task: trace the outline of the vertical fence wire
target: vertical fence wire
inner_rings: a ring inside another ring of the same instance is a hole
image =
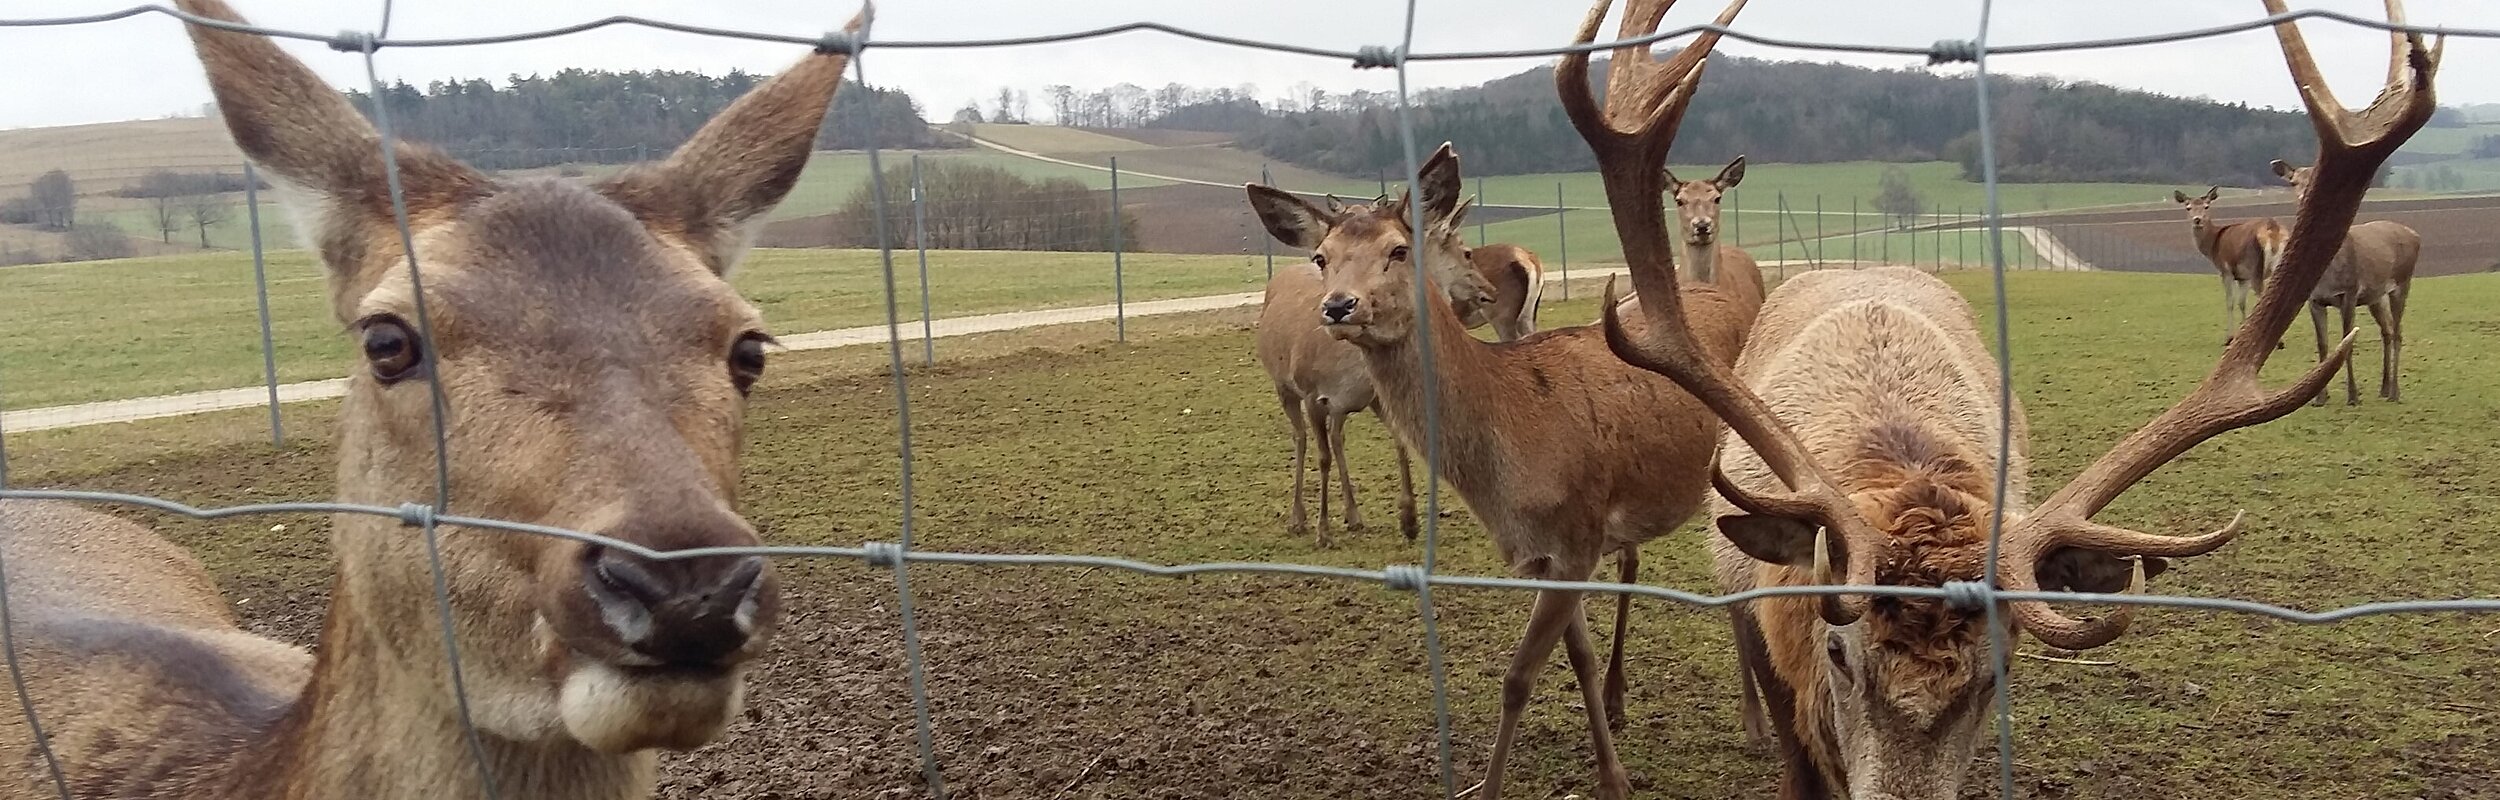
[[[41,722],[25,678],[16,636],[15,619],[10,601],[10,583],[4,548],[0,548],[0,658],[4,658],[13,693],[28,727],[28,732],[60,800],[72,800],[72,795],[56,754],[51,746],[48,734]],[[8,489],[8,460],[5,429],[0,429],[0,492]],[[5,523],[6,515],[0,515],[0,523]],[[6,505],[0,505],[0,511],[6,511]]]
[[[1120,200],[1120,173],[1117,156],[1111,156],[1109,160],[1110,196],[1111,212],[1110,221],[1112,252],[1114,259],[1115,321],[1117,340],[1125,344],[1125,321],[1124,266],[1122,232],[1123,209]]]
[[[935,751],[924,656],[909,579],[909,558],[915,530],[915,465],[907,374],[902,359],[896,281],[886,213],[889,196],[881,168],[874,103],[863,112],[869,136],[865,146],[877,212],[875,226],[885,291],[889,362],[896,396],[900,474],[901,521],[891,566],[895,580],[917,739],[924,780],[933,798],[944,800],[946,793]],[[866,87],[863,56],[871,32],[863,27],[850,57],[856,83]],[[1116,212],[1113,223],[1115,237],[1118,228]],[[1117,169],[1113,167],[1115,198]]]
[[[2010,340],[2010,307],[2002,242],[2002,212],[1988,88],[1987,45],[1994,0],[1981,0],[1977,32],[1969,47],[1975,71],[1974,90],[1984,194],[1990,234],[1988,238],[1991,267],[1999,383],[1995,485],[1984,566],[1983,590],[1992,590],[2000,585],[1999,562],[2008,503],[2010,459],[2012,454],[2013,368]],[[2016,753],[2011,720],[2010,661],[2014,642],[2002,622],[2003,604],[1989,597],[1985,605],[1990,642],[1998,755],[1999,794],[2002,800],[2015,800],[2014,762]]]
[[[419,352],[425,368],[431,411],[431,424],[435,454],[435,499],[420,521],[432,579],[435,604],[458,716],[486,798],[495,800],[500,794],[483,741],[474,723],[449,595],[447,572],[443,564],[437,516],[449,513],[450,469],[448,454],[447,410],[427,300],[410,223],[406,195],[396,156],[396,141],[384,97],[376,63],[374,37],[361,39],[361,52],[370,91],[377,101],[372,104],[377,140],[394,221],[406,261],[419,333]]]
[[[1428,269],[1413,269],[1413,307],[1424,322],[1413,327],[1421,355],[1425,476],[1424,542],[1421,569],[1414,582],[1432,687],[1439,769],[1444,798],[1455,798],[1458,793],[1447,687],[1447,667],[1432,591],[1432,575],[1438,564],[1441,466],[1444,455],[1438,375],[1430,310],[1439,300],[1434,298]],[[1409,61],[1419,0],[1406,0],[1404,24],[1394,58],[1397,86],[1397,122],[1405,159],[1410,201],[1406,205],[1411,235],[1421,237],[1426,231],[1419,156],[1409,92]],[[1410,250],[1414,254],[1412,266],[1421,267],[1426,253],[1432,252],[1418,241]]]
[[[273,337],[264,246],[260,224],[256,168],[246,159],[243,168],[247,213],[250,235],[264,369],[264,379],[267,386],[270,426],[273,447],[283,447],[284,439]]]
[[[922,177],[920,154],[915,152],[911,157],[912,196],[914,219],[914,241],[918,259],[920,314],[923,331],[924,364],[934,364],[934,344],[926,229],[926,203],[925,188]],[[884,213],[880,207],[880,216]]]

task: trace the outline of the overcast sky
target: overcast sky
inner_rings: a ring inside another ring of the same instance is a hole
[[[936,119],[1007,84],[1032,92],[1036,115],[1046,112],[1039,88],[1056,82],[1091,88],[1126,81],[1152,88],[1171,81],[1210,87],[1256,84],[1267,98],[1305,81],[1335,90],[1395,88],[1393,72],[1352,70],[1346,63],[1192,42],[1158,34],[1129,34],[1074,44],[975,50],[871,50],[866,65],[870,82],[908,89]],[[209,94],[177,21],[153,15],[110,23],[0,31],[0,129],[194,114]],[[1340,49],[1396,43],[1406,6],[1394,0],[1263,0],[1259,2],[1176,2],[1157,0],[885,0],[878,9],[876,36],[920,40],[1030,35],[1147,19],[1222,34]],[[553,39],[485,47],[385,50],[378,57],[383,76],[422,85],[429,80],[548,72],[564,68],[778,71],[804,52],[801,48],[630,28],[611,28]],[[853,0],[399,0],[392,35],[418,37],[483,35],[537,29],[618,14],[809,36],[837,26],[856,10]],[[2053,76],[2292,109],[2298,103],[2271,34],[2261,31],[2181,44],[1991,60],[1998,71]],[[1978,0],[1755,0],[1735,24],[1744,30],[1801,40],[1878,42],[1916,46],[1975,34]],[[1993,42],[2012,43],[2139,34],[2245,20],[2263,15],[2256,0],[2008,0],[1997,4]],[[1484,49],[1567,43],[1586,6],[1559,0],[1421,0],[1416,50]],[[2374,95],[2385,59],[2384,35],[2334,23],[2304,24],[2332,83],[2350,104]],[[380,0],[233,0],[256,23],[309,31],[372,30],[381,15]],[[2500,102],[2500,82],[2483,79],[2500,65],[2500,42],[2454,39],[2438,89],[2443,103]],[[2500,29],[2500,1],[2412,0],[2412,22]],[[1478,83],[1543,63],[1527,60],[1418,64],[1411,73],[1418,87]],[[18,19],[84,14],[124,7],[136,0],[7,0],[0,17]],[[286,46],[341,88],[364,85],[360,58],[299,41]],[[1897,68],[1915,59],[1824,55],[1727,43],[1722,52]],[[2326,7],[2365,17],[2381,14],[2378,0],[2294,0],[2293,7]],[[1719,8],[1708,0],[1693,0],[1669,15],[1670,27],[1704,21]]]

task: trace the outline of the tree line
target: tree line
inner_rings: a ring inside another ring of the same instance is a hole
[[[1932,74],[1926,71],[1754,59],[1717,54],[1681,126],[1675,158],[1690,163],[1722,162],[1742,153],[1763,162],[1950,161],[1961,164],[1968,179],[1979,175],[1973,77]],[[2021,182],[2148,182],[2244,186],[2271,185],[2266,163],[2273,158],[2304,158],[2315,146],[2306,120],[2299,114],[2045,77],[1992,77],[1991,95],[2000,179]],[[1255,86],[1209,89],[1170,85],[1154,90],[1124,84],[1089,93],[1057,85],[1046,90],[1045,104],[1060,124],[1205,130],[1235,134],[1243,146],[1300,166],[1351,176],[1395,173],[1405,165],[1393,95],[1373,92],[1334,94],[1301,84],[1275,96],[1261,96]],[[1420,92],[1412,113],[1418,141],[1455,141],[1467,150],[1470,172],[1518,174],[1593,170],[1594,160],[1560,108],[1549,65],[1469,88]],[[1602,90],[1607,70],[1592,69],[1592,80]]]
[[[720,76],[665,70],[615,72],[568,68],[550,75],[510,76],[501,86],[484,79],[433,81],[421,89],[401,81],[382,88],[379,96],[396,132],[467,155],[492,155],[493,168],[524,169],[563,163],[627,163],[661,157],[767,77],[735,70]],[[864,149],[872,140],[880,147],[925,148],[959,146],[954,140],[933,134],[917,102],[901,90],[861,85],[845,80],[817,137],[818,149]],[[346,94],[361,112],[373,113],[375,96],[352,90]]]
[[[1073,178],[1028,179],[998,166],[932,159],[921,166],[921,196],[925,206],[922,217],[915,217],[912,203],[902,199],[880,206],[873,185],[862,185],[833,213],[829,247],[878,247],[876,226],[881,207],[887,232],[898,242],[910,243],[916,225],[924,225],[925,246],[934,250],[1110,251],[1116,237],[1132,249],[1138,247],[1137,220],[1124,212],[1116,213],[1099,193]],[[889,187],[912,187],[912,170],[908,165],[888,168],[883,181]]]

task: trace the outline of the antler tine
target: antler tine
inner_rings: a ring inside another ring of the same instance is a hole
[[[2259,383],[2258,372],[2339,249],[2375,173],[2389,155],[2427,121],[2436,104],[2431,87],[2439,54],[2424,47],[2418,33],[2393,35],[2387,84],[2358,118],[2336,102],[2294,24],[2275,25],[2286,62],[2310,112],[2321,145],[2282,256],[2255,309],[2244,319],[2218,365],[2193,392],[2114,447],[2007,532],[1999,563],[2003,585],[2016,590],[2037,589],[2039,562],[2061,548],[2076,547],[2124,555],[2196,555],[2222,546],[2238,533],[2238,522],[2200,537],[2165,537],[2094,523],[2089,519],[2143,477],[2205,440],[2229,430],[2261,424],[2288,414],[2317,393],[2349,357],[2354,337],[2350,331],[2334,352],[2285,389],[2268,394]],[[2074,620],[2036,601],[2010,603],[2015,618],[2045,642],[2070,650],[2106,645],[2124,630],[2129,615],[2123,611],[2089,622]],[[2401,2],[2387,0],[2391,19],[2402,22]],[[2263,0],[2269,13],[2284,13],[2283,0]]]

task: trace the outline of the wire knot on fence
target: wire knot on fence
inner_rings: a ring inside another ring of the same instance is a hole
[[[1404,47],[1393,48],[1379,45],[1367,45],[1359,48],[1355,53],[1353,67],[1358,69],[1393,68],[1404,58]]]
[[[1961,39],[1946,39],[1935,42],[1927,52],[1927,64],[1931,66],[1950,63],[1975,62],[1979,59],[1979,44],[1973,40]]]
[[[350,30],[344,30],[325,40],[325,44],[332,50],[344,53],[354,53],[371,54],[380,48],[380,39],[373,33]]]

